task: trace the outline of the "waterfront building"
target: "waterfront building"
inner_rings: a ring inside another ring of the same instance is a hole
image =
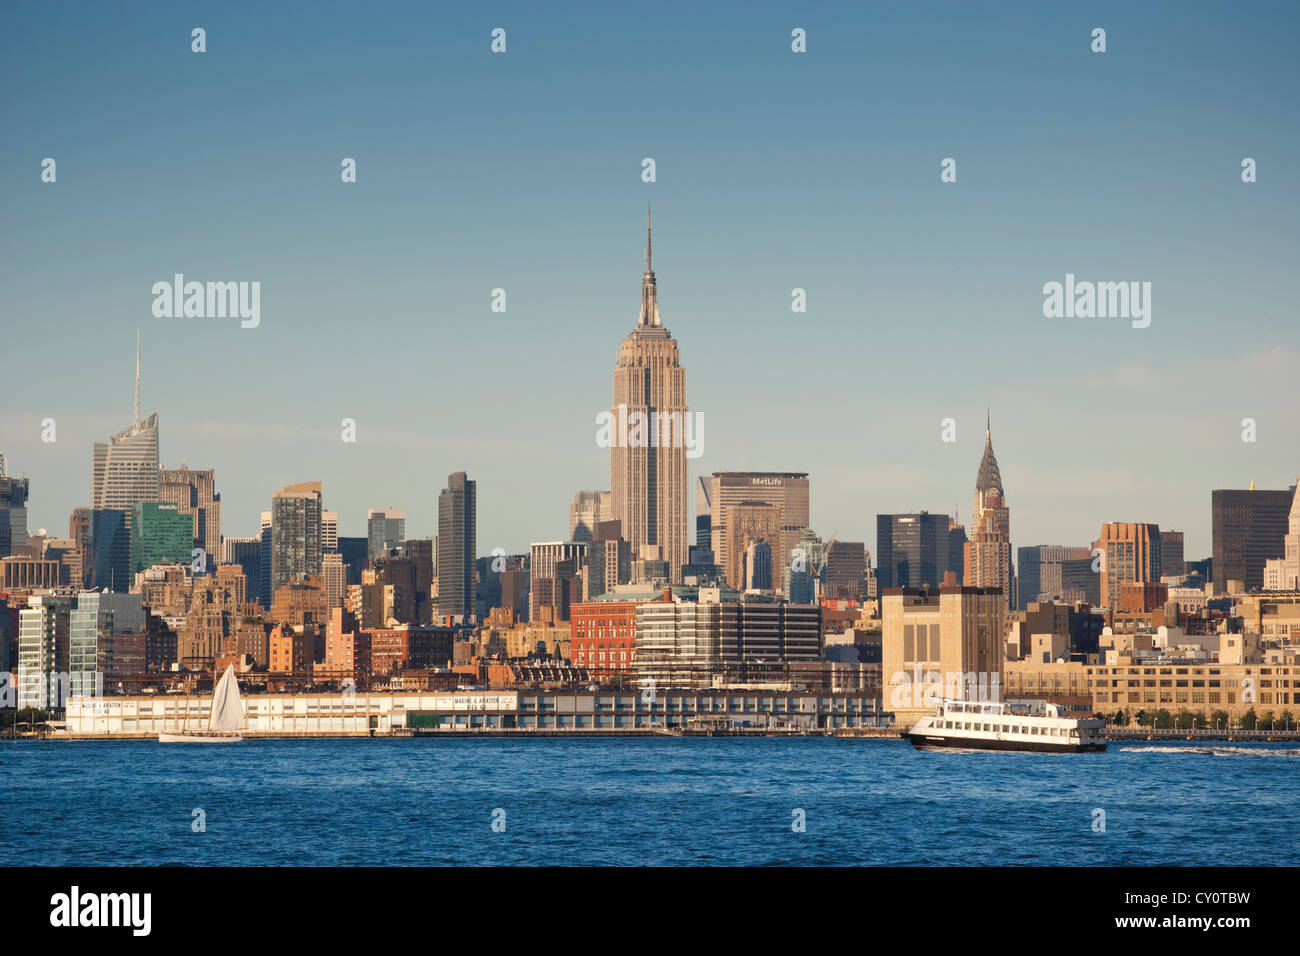
[[[576,666],[587,668],[597,680],[607,680],[619,675],[629,675],[635,659],[636,613],[639,601],[603,594],[587,602],[576,604],[571,607],[571,659]]]
[[[756,540],[766,541],[772,549],[773,580],[783,587],[793,552],[809,527],[810,489],[808,474],[804,472],[715,472],[708,480],[707,493],[701,487],[701,497],[710,506],[709,545],[727,583],[734,588],[744,585],[740,570],[745,550]]]
[[[744,598],[732,588],[674,586],[663,589],[661,599],[639,600],[636,612],[634,676],[639,680],[653,680],[658,687],[707,687],[729,670],[766,665],[779,672],[793,665],[821,660],[821,608],[754,596]]]
[[[375,676],[388,676],[408,670],[420,670],[451,666],[454,655],[455,629],[450,627],[401,625],[394,627],[362,630],[370,641],[371,673]]]
[[[111,692],[122,677],[145,673],[147,614],[139,595],[104,592],[81,592],[68,612],[69,649],[68,654],[68,691],[71,695],[102,696],[106,690]]]
[[[370,560],[386,556],[389,550],[401,547],[406,538],[406,518],[404,510],[392,508],[370,509],[367,515],[367,555]]]
[[[192,520],[192,547],[204,549],[206,569],[212,569],[221,559],[221,497],[215,490],[214,470],[192,470],[183,465],[180,469],[161,469],[158,501],[175,504],[180,514],[190,516]]]
[[[439,494],[436,579],[438,586],[437,602],[438,616],[441,622],[458,619],[469,621],[476,611],[475,586],[476,527],[477,507],[476,482],[468,479],[464,471],[449,475],[447,487]]]
[[[1123,582],[1159,583],[1162,568],[1161,535],[1158,526],[1150,523],[1133,523],[1111,522],[1103,525],[1099,539],[1093,543],[1093,550],[1101,550],[1100,587],[1100,604],[1117,609]]]
[[[638,689],[597,691],[532,689],[477,691],[274,694],[244,693],[246,736],[312,735],[367,736],[410,730],[448,733],[511,729],[530,731],[622,731],[653,726],[678,729],[706,726],[768,730],[817,731],[848,727],[876,727],[882,723],[878,696],[870,691],[751,689],[658,690],[650,696]],[[159,732],[181,729],[187,701],[146,695],[91,702],[70,701],[67,713],[68,736],[156,737]]]
[[[1107,717],[1123,710],[1132,723],[1141,711],[1151,718],[1162,708],[1174,716],[1183,710],[1201,717],[1207,726],[1217,717],[1221,726],[1238,725],[1250,710],[1258,717],[1267,713],[1279,718],[1285,714],[1293,725],[1300,720],[1300,665],[1232,663],[1172,658],[1144,660],[1125,655],[1105,664],[1019,662],[1006,665],[1005,696],[1033,698],[1072,704]]]
[[[1228,593],[1228,581],[1240,581],[1245,590],[1262,589],[1264,565],[1267,560],[1285,555],[1285,543],[1289,528],[1289,519],[1297,489],[1294,485],[1288,490],[1255,490],[1253,482],[1248,490],[1212,490],[1212,563],[1215,594]]]
[[[689,424],[686,397],[686,371],[680,364],[677,342],[661,321],[657,300],[657,284],[652,262],[649,216],[647,223],[646,269],[643,277],[640,314],[636,326],[621,344],[613,376],[612,433],[610,439],[612,517],[620,521],[623,535],[630,543],[634,561],[664,560],[674,581],[679,581],[687,556],[687,496],[688,490],[686,434]]]
[[[69,655],[69,619],[70,601],[67,597],[36,594],[27,598],[27,607],[18,611],[17,684],[17,705],[19,709],[32,707],[46,709],[63,707],[68,691],[66,679],[61,676],[67,674]]]
[[[270,593],[272,597],[285,585],[305,575],[320,575],[322,571],[322,484],[317,480],[287,486],[272,496],[270,551]]]
[[[882,673],[883,707],[894,713],[896,723],[904,728],[934,708],[936,701],[943,697],[972,700],[998,700],[1004,652],[1002,638],[1007,607],[1001,589],[952,586],[937,589],[889,588],[882,592]]]

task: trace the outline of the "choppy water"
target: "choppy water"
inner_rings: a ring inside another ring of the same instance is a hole
[[[1282,744],[1113,744],[1105,754],[1061,755],[913,751],[906,743],[882,740],[786,739],[515,739],[251,740],[235,746],[166,746],[150,741],[0,744],[4,810],[0,815],[0,852],[8,864],[291,864],[314,865],[565,864],[662,865],[1045,864],[1300,865],[1300,749]],[[204,810],[206,832],[193,832],[194,809]],[[805,813],[806,832],[792,831],[797,809]],[[1093,832],[1097,809],[1105,812],[1105,832]]]

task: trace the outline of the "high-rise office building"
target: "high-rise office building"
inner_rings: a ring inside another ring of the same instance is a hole
[[[1288,517],[1288,529],[1284,541],[1283,557],[1282,588],[1289,590],[1300,590],[1300,477],[1298,477],[1296,490],[1293,495]]]
[[[556,581],[575,577],[585,561],[588,542],[533,542],[530,547],[530,585],[529,620],[539,621],[540,608],[544,606],[562,607],[563,585],[557,585]]]
[[[405,521],[405,510],[391,508],[384,509],[369,509],[367,517],[367,554],[370,559],[385,556],[390,549],[400,548],[406,539]]]
[[[338,540],[338,551],[342,554],[347,573],[347,585],[360,584],[362,573],[367,566],[368,558],[368,538],[347,536],[340,536]]]
[[[28,479],[8,476],[5,457],[0,454],[0,558],[7,557],[14,553],[14,546],[20,547],[26,544],[27,532],[27,515],[26,504],[30,488]]]
[[[249,600],[260,599],[262,574],[262,554],[261,541],[260,537],[223,537],[221,557],[220,563],[224,565],[239,565],[246,579],[246,593]]]
[[[1094,605],[1100,602],[1100,575],[1091,571],[1093,557],[1091,548],[1050,545],[1040,545],[1017,548],[1017,598],[1019,609],[1024,610],[1030,602],[1059,601],[1069,603],[1084,601]]]
[[[138,502],[133,506],[130,528],[130,566],[132,575],[160,563],[191,564],[195,544],[193,532],[193,516],[181,513],[176,503]],[[211,564],[215,567],[216,555],[214,551]]]
[[[464,471],[449,475],[447,487],[440,492],[438,505],[437,574],[438,590],[437,605],[439,618],[459,617],[468,622],[475,613],[475,582],[476,518],[477,513],[476,482],[468,479]]]
[[[612,495],[610,491],[577,491],[570,506],[569,541],[593,541],[597,523],[613,520]]]
[[[419,624],[431,624],[433,615],[432,598],[435,558],[434,550],[435,544],[433,538],[406,539],[403,549],[405,556],[412,561],[414,570],[414,581],[416,592],[416,617]],[[486,619],[486,611],[481,616]]]
[[[697,476],[697,492],[695,530],[695,546],[707,549],[712,553],[712,497],[712,476]]]
[[[131,570],[131,511],[118,509],[93,509],[91,513],[91,567],[89,577],[89,587],[118,592],[129,592],[133,581]]]
[[[666,562],[673,581],[681,581],[682,567],[687,561],[687,482],[686,431],[689,427],[686,397],[686,371],[680,364],[677,342],[660,322],[648,217],[646,259],[638,323],[621,345],[613,378],[611,454],[611,486],[613,517],[621,522],[623,536],[631,545],[634,561],[659,560]]]
[[[70,582],[73,586],[82,587],[87,586],[92,569],[93,554],[92,547],[92,513],[90,508],[79,507],[74,509],[69,516],[69,536],[80,553],[82,573],[81,580]]]
[[[1182,576],[1186,570],[1184,554],[1184,533],[1180,531],[1161,531],[1161,551],[1162,557],[1161,576]]]
[[[322,514],[321,521],[321,548],[323,553],[339,551],[338,518],[338,512],[325,510]]]
[[[939,587],[950,570],[961,580],[964,570],[959,551],[953,547],[953,524],[948,515],[923,512],[913,514],[877,515],[877,571],[878,585],[881,590],[897,587]],[[966,536],[962,530],[958,543]]]
[[[191,516],[193,525],[193,547],[203,549],[207,557],[206,563],[208,570],[214,569],[221,552],[221,498],[215,490],[213,469],[194,471],[183,465],[180,469],[163,469],[160,476],[159,501],[174,503],[180,514]]]
[[[343,560],[343,556],[337,552],[329,552],[322,555],[322,575],[327,607],[332,609],[342,607],[346,588],[346,571]]]
[[[716,472],[708,479],[708,492],[703,495],[712,509],[709,525],[711,546],[716,564],[721,568],[729,586],[743,585],[739,572],[744,551],[754,540],[764,540],[772,547],[773,581],[782,588],[793,552],[809,525],[810,487],[807,472]]]
[[[1288,490],[1255,490],[1253,483],[1248,490],[1212,490],[1212,565],[1216,592],[1227,592],[1228,581],[1241,581],[1246,590],[1262,588],[1265,561],[1284,555],[1289,515],[1296,491],[1295,486]]]
[[[272,534],[273,512],[268,511],[260,513],[260,523],[259,538],[261,559],[260,564],[260,574],[256,584],[255,592],[258,600],[263,609],[270,609],[273,598],[273,592],[271,583],[272,573]]]
[[[1131,582],[1144,583],[1159,583],[1162,565],[1160,531],[1157,525],[1150,523],[1132,523],[1113,522],[1103,525],[1100,537],[1093,545],[1093,550],[1101,550],[1100,585],[1100,604],[1105,606],[1118,609],[1123,584]]]
[[[44,709],[63,706],[67,691],[66,682],[59,677],[67,672],[70,600],[64,596],[33,595],[28,598],[27,607],[19,611],[17,661],[18,709],[33,707]]]
[[[322,571],[322,483],[317,481],[289,485],[272,495],[270,561],[270,576],[271,598],[282,587],[305,575],[320,575]]]
[[[772,547],[768,541],[756,540],[747,546],[743,555],[743,587],[745,591],[773,591],[773,566]]]
[[[630,545],[621,535],[621,524],[616,520],[597,522],[593,532],[594,540],[586,544],[583,600],[591,601],[610,591],[617,585],[628,583],[631,575],[631,554]]]
[[[132,506],[139,501],[159,501],[160,479],[158,420],[157,413],[142,419],[140,404],[140,355],[138,338],[135,402],[135,416],[132,424],[112,435],[106,443],[96,442],[93,447],[93,464],[91,509],[124,511],[129,517]]]
[[[91,511],[92,586],[119,591],[129,591],[130,523],[134,504],[159,501],[160,481],[158,418],[156,413],[145,419],[141,412],[140,342],[138,336],[134,419],[131,425],[114,433],[106,443],[95,442],[93,448]]]
[[[867,557],[864,543],[835,540],[826,548],[825,583],[824,594],[828,599],[858,601],[863,599]]]
[[[986,443],[978,471],[974,494],[973,523],[970,540],[965,549],[964,585],[973,587],[1002,589],[1010,608],[1014,606],[1012,554],[1009,532],[1009,513],[999,467],[991,445],[991,424],[986,430]]]

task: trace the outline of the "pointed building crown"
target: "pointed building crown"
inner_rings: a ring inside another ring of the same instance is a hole
[[[646,260],[646,270],[643,276],[642,299],[640,313],[637,324],[637,329],[648,328],[660,328],[661,324],[657,302],[657,285],[652,266],[652,250],[651,213],[648,205],[647,214],[647,243],[645,256]]]
[[[980,463],[975,490],[978,494],[993,491],[1001,496],[1003,487],[999,467],[991,443],[991,424],[986,430],[986,442],[982,459]]]

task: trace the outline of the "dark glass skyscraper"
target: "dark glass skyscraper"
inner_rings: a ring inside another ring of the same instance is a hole
[[[1270,559],[1283,557],[1290,509],[1296,490],[1294,485],[1287,491],[1261,490],[1212,490],[1212,548],[1215,592],[1225,591],[1229,580],[1241,580],[1247,590],[1263,588],[1264,562]]]
[[[320,575],[322,571],[322,487],[320,482],[304,482],[284,488],[273,496],[271,513],[270,586],[269,600],[273,602],[277,589],[304,575]]]
[[[922,512],[916,514],[877,515],[877,576],[879,588],[902,587],[939,587],[947,570],[953,570],[960,576],[963,570],[961,564],[953,565],[954,556],[949,534],[950,520],[948,515]]]
[[[11,555],[15,546],[20,547],[26,545],[27,529],[27,518],[26,505],[29,489],[29,480],[24,478],[12,478],[5,475],[4,458],[0,455],[0,558]]]
[[[475,614],[476,484],[468,479],[465,471],[449,475],[448,485],[439,495],[437,553],[438,611],[439,617],[462,616],[466,621]]]

